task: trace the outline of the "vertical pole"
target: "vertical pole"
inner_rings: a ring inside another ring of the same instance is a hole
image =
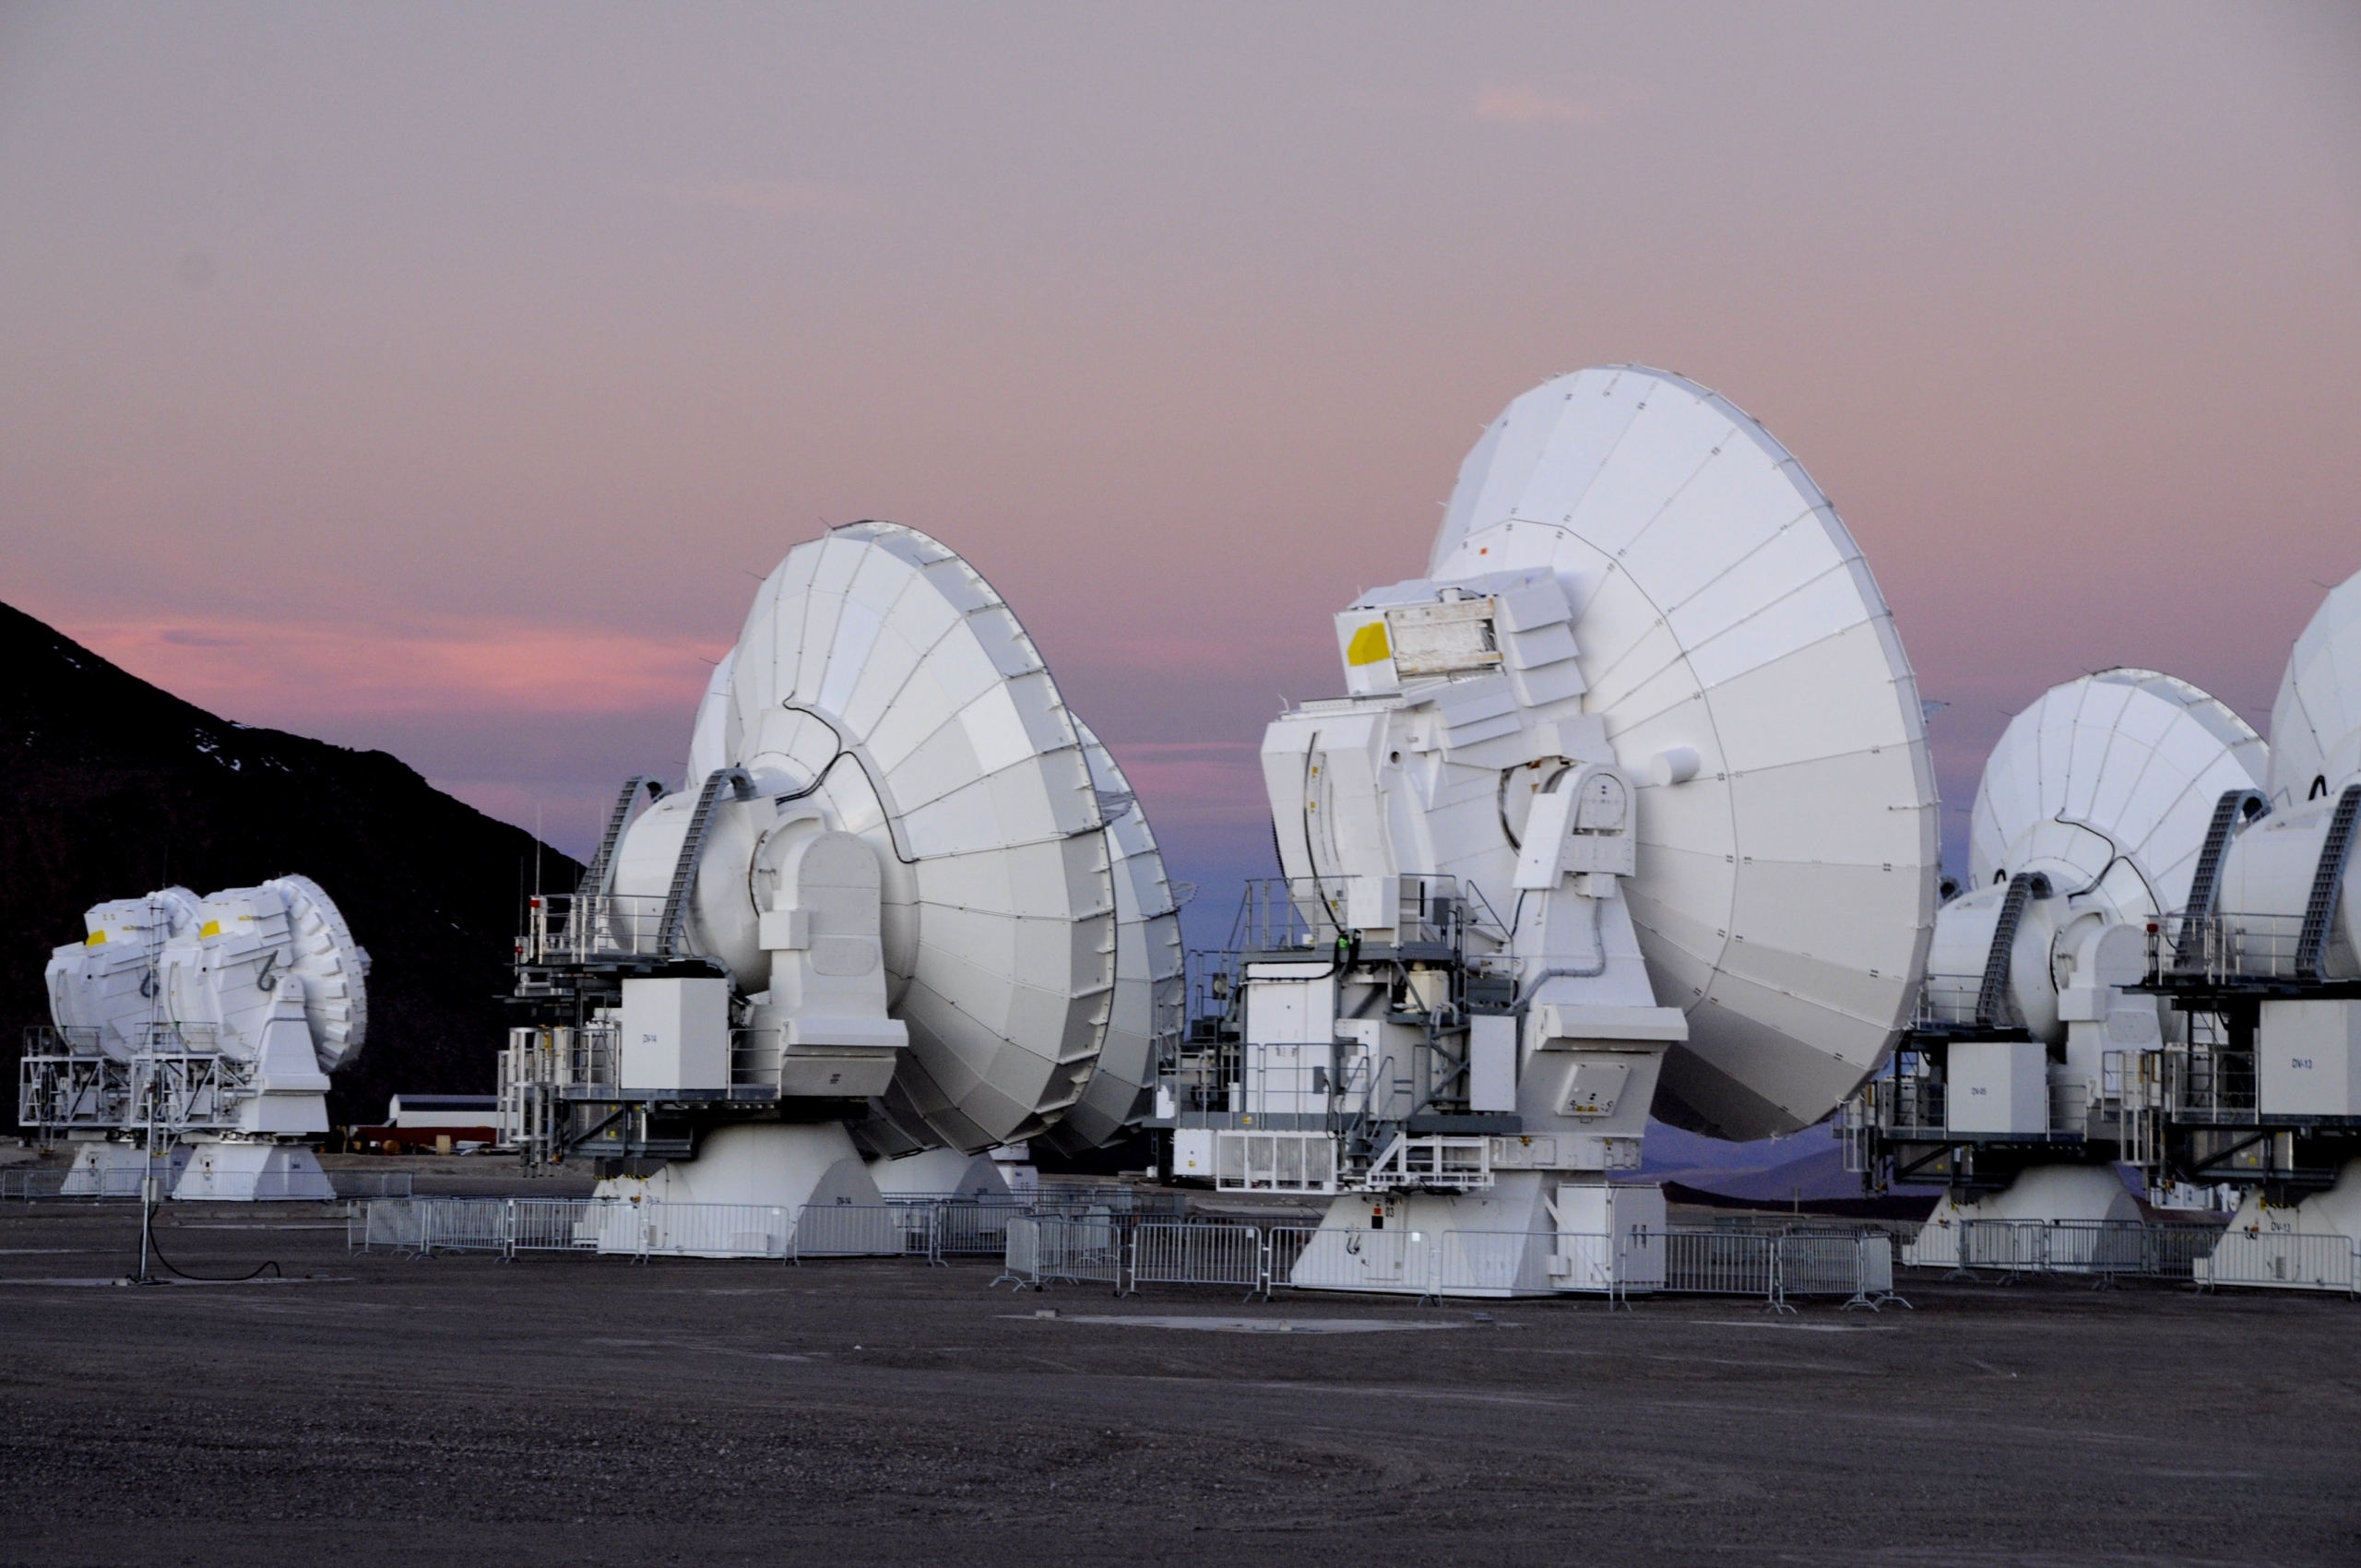
[[[155,1132],[155,1084],[151,1059],[151,1069],[145,1099],[147,1121],[142,1145],[143,1159],[140,1188],[141,1197],[141,1225],[140,1252],[137,1282],[143,1285],[152,1283],[148,1263],[152,1243],[152,1228],[154,1188],[153,1170]]]

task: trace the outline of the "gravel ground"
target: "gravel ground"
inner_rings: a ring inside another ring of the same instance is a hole
[[[333,1209],[169,1210],[161,1244],[192,1273],[279,1259],[290,1282],[142,1289],[39,1282],[111,1278],[130,1265],[136,1212],[50,1204],[0,1208],[0,1431],[7,1479],[0,1562],[30,1564],[500,1562],[540,1563],[1358,1564],[1443,1557],[1454,1563],[2350,1563],[2361,1561],[2361,1308],[2340,1299],[1905,1282],[1917,1312],[1845,1315],[1822,1305],[1781,1321],[1733,1301],[1649,1301],[1629,1314],[1560,1301],[1423,1310],[1389,1299],[1308,1296],[1242,1307],[1231,1292],[1163,1288],[1118,1305],[1101,1290],[991,1291],[991,1268],[616,1260],[349,1257]],[[1228,1320],[1215,1332],[1161,1325],[1173,1317]]]

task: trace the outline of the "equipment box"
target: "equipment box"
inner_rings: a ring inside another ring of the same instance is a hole
[[[723,979],[625,979],[619,1024],[621,1087],[625,1090],[725,1090],[730,1085],[729,1002],[730,982]]]
[[[2315,1116],[2355,1116],[2354,1057],[2361,1046],[2361,1001],[2305,999],[2263,1001],[2260,1005],[2256,1051],[2260,1109],[2263,1114]]]
[[[1954,1041],[1948,1050],[1947,1129],[1953,1134],[2041,1134],[2048,1132],[2047,1052],[2040,1041]]]

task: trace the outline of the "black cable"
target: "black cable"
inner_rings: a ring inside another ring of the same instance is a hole
[[[167,1270],[182,1278],[198,1282],[225,1283],[243,1282],[259,1277],[267,1269],[275,1277],[285,1278],[284,1273],[277,1260],[267,1261],[246,1274],[238,1276],[214,1277],[191,1274],[172,1264],[162,1253],[151,1225],[147,1237],[146,1246]]]

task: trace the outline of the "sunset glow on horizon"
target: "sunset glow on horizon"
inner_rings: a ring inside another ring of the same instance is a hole
[[[2154,666],[2203,685],[2262,729],[2288,646],[2330,585],[2361,568],[2361,23],[2350,7],[1688,8],[314,8],[242,6],[178,9],[24,6],[0,13],[0,596],[155,683],[232,719],[391,751],[461,797],[581,854],[624,774],[679,774],[693,707],[764,573],[830,522],[891,517],[967,555],[1024,620],[1068,697],[1131,771],[1176,867],[1219,904],[1269,857],[1255,743],[1279,705],[1340,690],[1329,616],[1365,588],[1417,575],[1460,459],[1486,420],[1546,375],[1600,362],[1659,364],[1722,391],[1799,457],[1861,542],[1928,699],[1952,845],[1991,741],[2046,686],[2110,664]]]

